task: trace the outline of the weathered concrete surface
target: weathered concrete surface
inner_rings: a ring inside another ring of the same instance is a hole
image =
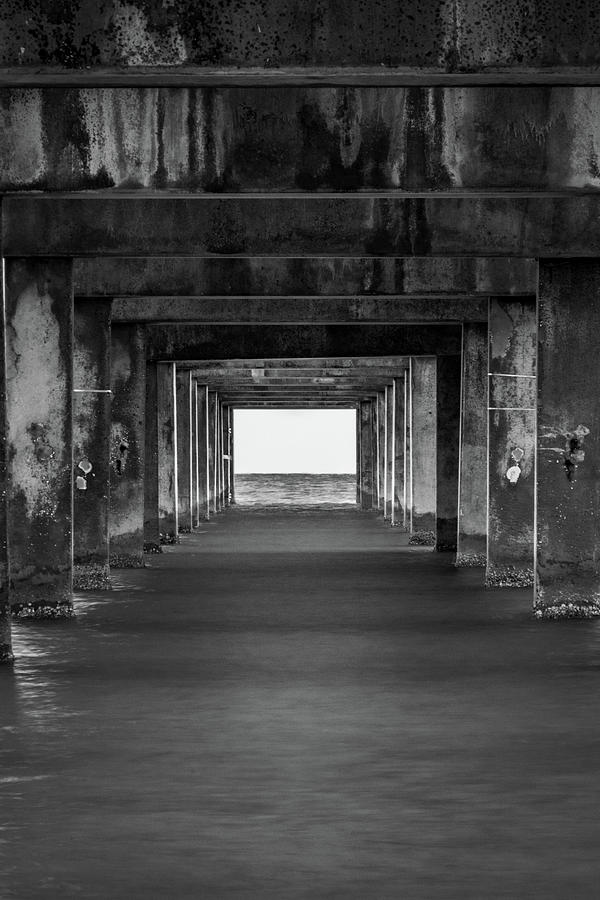
[[[298,256],[433,256],[580,257],[600,255],[600,198],[599,194],[531,195],[397,197],[393,195],[280,195],[168,197],[154,198],[97,194],[66,197],[11,195],[3,197],[2,241],[4,256],[196,256],[279,257]]]
[[[232,469],[231,465],[232,453],[232,432],[230,422],[232,416],[232,412],[230,406],[222,406],[222,424],[223,446],[223,474],[224,472],[223,498],[225,508],[231,504]]]
[[[600,283],[600,268],[597,260],[565,262],[540,260],[540,273],[538,327],[539,392],[538,423],[538,450],[536,615],[550,618],[600,616],[600,571],[598,563],[600,516],[600,458],[598,452],[598,432],[600,392],[597,367],[598,341],[600,322],[597,300]]]
[[[7,368],[6,410],[8,469],[7,491],[9,514],[10,591],[13,613],[19,617],[72,616],[72,481],[73,323],[72,262],[58,259],[34,260],[16,259],[5,261],[5,295],[7,330],[6,362]]]
[[[2,307],[0,311],[0,326],[1,330],[0,351],[0,381],[2,388],[0,395],[0,665],[11,663],[13,658],[11,631],[9,588],[8,525],[7,492],[7,466],[6,441],[7,429],[6,406],[6,355],[5,351],[6,319],[5,303],[3,298]],[[4,284],[4,276],[1,283]]]
[[[473,323],[464,323],[463,329],[460,456],[458,521],[458,539],[456,561],[457,566],[477,567],[486,565],[487,543],[487,492],[488,366],[488,333],[487,324]]]
[[[533,585],[534,549],[536,390],[536,309],[534,300],[511,300],[493,297],[490,302],[489,333],[488,518],[488,534],[486,583],[487,587],[528,586]]]
[[[158,371],[159,365],[155,363],[146,364],[144,462],[144,477],[143,481],[144,491],[144,552],[160,552],[160,534],[158,514],[158,418],[157,414],[158,394]]]
[[[230,505],[235,505],[236,501],[235,496],[235,455],[234,432],[234,410],[232,406],[228,406],[228,413],[229,435],[229,451],[230,455],[229,464],[229,501]]]
[[[198,5],[179,0],[166,5],[160,0],[134,0],[126,6],[116,0],[82,0],[61,6],[59,12],[34,0],[6,3],[0,20],[1,66],[35,67],[41,65],[79,69],[111,67],[165,66],[169,68],[187,64],[203,67],[238,66],[276,67],[317,65],[336,66],[362,65],[412,67],[448,71],[475,71],[498,67],[597,66],[600,62],[600,28],[594,6],[580,0],[567,6],[547,2],[531,7],[514,0],[493,4],[480,0],[438,0],[425,6],[412,0],[399,6],[394,0],[378,0],[367,8],[360,0],[338,4],[330,1],[314,8],[298,0],[250,0],[242,6],[232,0],[209,0]]]
[[[217,392],[209,390],[208,395],[208,453],[209,491],[210,513],[216,515],[219,510],[218,506],[217,483],[217,418],[218,396]]]
[[[407,525],[407,483],[410,479],[410,462],[407,425],[408,425],[406,399],[408,383],[406,368],[401,377],[394,377],[392,386],[393,420],[393,444],[392,501],[391,524],[406,529]]]
[[[106,299],[75,302],[73,372],[73,586],[75,590],[110,589],[109,564],[109,506],[112,439],[111,426],[111,301]]]
[[[192,467],[193,463],[192,452],[192,377],[190,369],[176,372],[176,398],[177,412],[176,416],[177,430],[177,467],[176,471],[177,485],[178,533],[187,533],[191,531],[194,525],[193,516],[193,478]]]
[[[200,474],[199,449],[199,436],[198,432],[199,428],[198,413],[198,383],[192,375],[191,390],[191,461],[192,475],[191,498],[192,506],[191,513],[192,527],[198,527],[200,520],[200,488],[199,484]]]
[[[385,389],[385,409],[386,413],[385,434],[386,439],[385,450],[385,498],[384,517],[388,522],[392,523],[393,513],[394,481],[394,418],[393,385],[388,385]]]
[[[537,289],[536,260],[503,258],[326,258],[206,258],[115,258],[110,259],[96,258],[79,258],[74,261],[75,295],[118,297],[164,295],[169,293],[173,296],[314,296],[433,294],[495,295],[528,293],[534,295]]]
[[[134,298],[116,298],[113,303],[113,322],[171,322],[220,323],[261,322],[265,323],[338,322],[342,323],[399,322],[487,321],[488,298],[454,298],[450,297],[406,298],[369,297],[345,298],[249,298],[155,297],[139,297]]]
[[[437,370],[435,357],[428,358],[412,358],[410,366],[411,419],[410,426],[411,483],[410,498],[410,520],[411,542],[434,545],[436,535],[437,501],[436,493],[437,489],[437,407]]]
[[[460,440],[461,370],[461,356],[452,357],[437,357],[437,368],[436,402],[437,408],[437,437],[436,441],[437,455],[436,520],[436,551],[457,551],[458,505],[458,491]]]
[[[374,405],[371,400],[360,401],[359,414],[360,444],[360,493],[361,497],[360,502],[362,510],[371,510],[376,504],[375,481],[375,457],[374,434]]]
[[[385,477],[386,455],[386,420],[385,393],[380,390],[377,394],[376,418],[377,426],[376,440],[377,442],[377,484],[378,508],[383,515],[385,512]]]
[[[211,511],[210,496],[210,461],[209,438],[209,403],[208,386],[204,384],[197,384],[198,442],[198,472],[199,520],[209,520]]]
[[[157,402],[156,406],[158,441],[157,457],[158,465],[158,522],[161,541],[165,543],[176,543],[178,539],[179,522],[178,511],[178,486],[177,471],[178,467],[177,438],[176,366],[172,363],[157,365]]]
[[[110,566],[116,568],[137,568],[143,566],[144,522],[145,423],[146,419],[146,382],[145,333],[142,326],[130,325],[113,325],[111,329],[111,386],[112,392],[111,425],[112,437],[110,457],[111,472],[110,497]],[[153,540],[158,543],[158,533]]]
[[[228,359],[335,358],[369,356],[397,356],[461,353],[461,328],[455,324],[395,325],[280,325],[213,325],[193,326],[189,324],[148,325],[148,354],[150,359],[190,361]]]
[[[21,190],[178,189],[192,192],[406,190],[443,190],[600,188],[600,125],[597,114],[600,87],[303,87],[105,88],[0,89],[0,191]]]

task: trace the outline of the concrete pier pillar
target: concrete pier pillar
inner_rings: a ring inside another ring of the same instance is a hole
[[[176,400],[177,408],[176,412],[177,434],[177,497],[178,519],[178,533],[190,533],[193,526],[193,513],[192,430],[192,374],[190,370],[183,370],[176,373]]]
[[[204,384],[198,384],[196,397],[197,403],[198,429],[198,481],[199,515],[200,521],[209,519],[211,511],[210,496],[210,460],[209,437],[209,401],[208,386]]]
[[[459,477],[458,542],[456,560],[457,567],[486,567],[487,521],[487,385],[488,344],[487,327],[485,323],[463,323],[462,361],[460,466]]]
[[[219,451],[219,501],[220,509],[223,510],[226,504],[225,499],[225,452],[225,436],[224,425],[225,411],[222,403],[219,403],[219,416],[218,429]]]
[[[77,590],[93,590],[110,589],[109,560],[109,505],[110,483],[111,419],[111,350],[110,325],[112,301],[103,299],[82,299],[75,302],[73,378],[74,388],[73,411],[73,462],[74,472],[73,517],[73,550],[74,554],[73,587]]]
[[[408,376],[405,370],[404,376],[394,378],[392,388],[392,406],[393,416],[392,429],[393,433],[392,470],[392,493],[391,524],[406,529],[407,525],[407,477],[409,459],[407,437],[407,405],[406,401]]]
[[[429,546],[434,546],[436,538],[437,500],[436,494],[437,484],[437,392],[436,388],[437,376],[436,357],[415,357],[410,359],[410,457],[411,480],[410,485],[410,519],[411,543]]]
[[[217,431],[217,413],[218,401],[217,392],[213,391],[208,391],[208,425],[209,471],[209,495],[210,511],[214,516],[218,511],[217,484],[217,447],[216,443]]]
[[[548,618],[588,617],[600,615],[600,453],[600,372],[597,365],[597,349],[600,330],[600,261],[596,259],[567,259],[563,260],[539,260],[538,328],[537,519],[536,616]]]
[[[174,363],[166,363],[157,365],[158,466],[158,523],[162,543],[177,543],[179,522],[178,511],[178,495],[177,472],[178,467],[177,442],[176,367]]]
[[[385,401],[386,417],[385,432],[386,436],[385,455],[385,498],[384,517],[387,522],[392,523],[393,513],[393,483],[394,461],[394,410],[393,385],[388,385],[385,390]]]
[[[222,406],[222,413],[223,454],[223,468],[224,476],[223,501],[225,508],[229,506],[231,501],[231,493],[230,482],[231,478],[230,471],[231,447],[230,424],[230,406]]]
[[[385,392],[381,391],[377,395],[377,445],[378,449],[377,462],[378,508],[383,515],[385,511],[385,481],[386,459],[386,415]]]
[[[192,527],[198,527],[200,519],[199,507],[200,501],[200,489],[199,480],[200,476],[199,463],[198,409],[198,386],[196,381],[192,378],[191,395],[191,402],[192,406],[191,413],[192,441]]]
[[[361,421],[360,404],[357,404],[356,415],[355,433],[356,439],[355,460],[356,458],[356,502],[358,506],[361,506],[362,491],[361,488],[362,483],[361,466]]]
[[[230,504],[235,506],[235,470],[234,447],[234,411],[232,407],[228,407],[229,423],[229,434],[230,438],[229,447],[230,456],[229,465],[229,477],[230,499]]]
[[[14,615],[21,617],[68,617],[72,615],[72,507],[73,315],[72,261],[67,259],[12,259],[5,260],[6,352],[7,379],[6,404],[8,473],[7,486],[8,512],[8,544],[10,561],[11,603]]]
[[[361,485],[361,509],[370,510],[376,505],[374,491],[374,461],[376,449],[374,439],[375,434],[373,426],[374,412],[374,403],[370,400],[363,400],[360,404],[360,417]]]
[[[438,356],[437,361],[437,385],[436,394],[437,416],[437,438],[436,537],[435,547],[438,552],[450,551],[455,553],[457,549],[458,510],[458,489],[460,442],[461,359],[459,355],[453,356]]]
[[[0,328],[1,332],[0,349],[0,383],[2,387],[0,394],[0,665],[12,663],[13,659],[11,631],[9,592],[9,569],[7,535],[8,528],[7,509],[7,498],[6,415],[6,375],[5,342],[6,327],[5,314],[5,304],[3,300],[0,309]]]
[[[144,565],[143,549],[144,541],[144,499],[146,367],[146,344],[144,327],[137,325],[113,325],[111,329],[111,433],[109,527],[110,537],[110,566],[114,568],[138,568]],[[158,542],[158,530],[154,540]]]
[[[157,414],[158,392],[158,364],[152,363],[146,365],[145,432],[144,459],[144,551],[149,553],[160,552],[160,534],[158,512],[158,418]]]
[[[533,585],[534,549],[536,395],[536,310],[534,298],[491,298],[489,305],[489,331],[488,514],[488,531],[486,585],[490,587],[515,586],[529,586]]]

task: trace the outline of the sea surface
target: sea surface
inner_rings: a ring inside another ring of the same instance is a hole
[[[268,507],[290,508],[305,507],[333,508],[339,506],[350,506],[356,504],[356,474],[347,474],[277,473],[275,474],[241,474],[235,476],[235,499],[238,506],[257,508]]]

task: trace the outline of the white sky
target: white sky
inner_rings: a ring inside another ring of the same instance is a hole
[[[265,410],[234,410],[234,471],[239,474],[254,473],[354,473],[356,469],[356,411],[348,409],[326,410]]]

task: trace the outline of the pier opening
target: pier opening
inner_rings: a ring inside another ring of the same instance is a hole
[[[356,504],[356,409],[306,409],[234,409],[234,460],[236,505],[253,507],[272,506],[287,508],[351,506]]]

